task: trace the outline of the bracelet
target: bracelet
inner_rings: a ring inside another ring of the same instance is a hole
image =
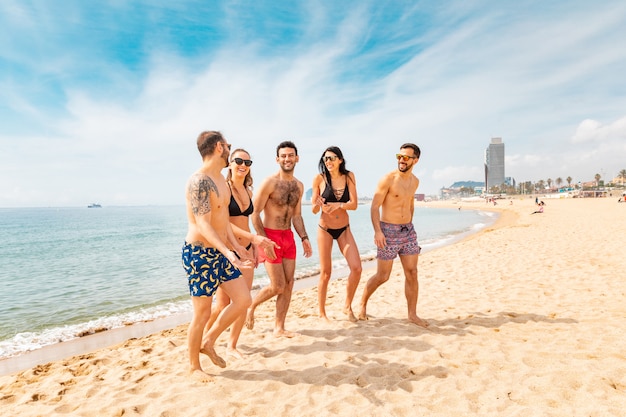
[[[343,202],[340,202],[340,208],[343,209]]]
[[[305,235],[301,237],[301,241],[304,242],[304,241],[309,239],[308,235]]]

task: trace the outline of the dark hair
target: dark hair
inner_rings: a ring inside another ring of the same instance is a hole
[[[419,158],[421,153],[420,148],[416,145],[412,143],[406,143],[402,145],[401,144],[400,149],[411,148],[414,152],[414,156],[417,158]]]
[[[244,186],[248,188],[252,188],[253,180],[251,174],[251,170],[249,170],[244,179]],[[231,163],[234,159],[233,155],[238,152],[244,152],[250,155],[250,153],[244,149],[240,148],[238,148],[231,152]],[[229,165],[227,176],[226,178],[227,182],[231,183],[232,175],[232,173]]]
[[[318,164],[319,172],[324,176],[327,183],[331,185],[331,180],[330,173],[326,167],[324,160],[324,156],[326,152],[331,152],[335,154],[341,161],[339,168],[339,172],[344,175],[349,175],[350,171],[346,169],[346,162],[343,156],[343,154],[340,148],[336,146],[330,146],[324,150]]]
[[[197,146],[200,153],[203,159],[207,156],[212,154],[214,151],[218,142],[226,142],[222,135],[219,131],[205,131],[200,134],[197,139]]]
[[[276,155],[278,158],[280,149],[285,148],[293,148],[295,151],[296,157],[298,154],[297,148],[295,145],[292,141],[283,141],[277,146],[276,151]]]

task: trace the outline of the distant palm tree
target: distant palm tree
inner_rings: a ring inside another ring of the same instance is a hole
[[[619,176],[621,180],[622,186],[623,186],[626,179],[626,169],[622,169],[619,173]]]
[[[568,182],[568,187],[571,187],[572,178],[573,177],[569,176],[566,178],[567,184]]]
[[[598,187],[599,186],[599,182],[601,178],[601,175],[599,174],[595,174],[594,178],[595,178],[596,183],[596,187]]]
[[[545,190],[545,182],[544,180],[540,180],[536,183],[536,187],[542,192],[546,191]]]
[[[555,181],[558,188],[560,188],[562,183],[563,183],[563,179],[560,177],[558,177]]]
[[[553,181],[551,178],[548,178],[547,181],[548,187],[551,191],[551,185]]]

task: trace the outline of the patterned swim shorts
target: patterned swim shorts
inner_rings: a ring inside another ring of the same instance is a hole
[[[188,283],[191,296],[202,297],[208,297],[213,296],[220,284],[239,277],[241,273],[221,252],[214,248],[207,248],[200,246],[195,246],[185,242],[182,249],[182,264],[188,276]]]
[[[396,224],[386,223],[381,221],[380,224],[381,228],[386,240],[386,247],[377,249],[377,259],[384,260],[393,260],[398,254],[399,256],[419,254],[421,252],[421,248],[418,244],[416,232],[412,223],[402,224]]]

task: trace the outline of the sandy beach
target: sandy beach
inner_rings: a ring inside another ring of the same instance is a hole
[[[336,321],[325,325],[316,318],[316,287],[294,293],[286,328],[303,333],[295,339],[277,339],[272,336],[273,301],[259,306],[254,331],[243,330],[239,349],[248,355],[244,360],[228,358],[226,369],[215,368],[205,356],[202,364],[215,380],[204,385],[188,379],[185,324],[115,345],[0,377],[0,415],[15,416],[128,416],[315,416],[338,415],[384,416],[623,416],[626,405],[626,261],[623,238],[626,232],[626,204],[618,204],[616,199],[546,199],[545,213],[532,215],[534,199],[501,200],[494,209],[502,211],[498,223],[461,241],[423,254],[419,262],[420,294],[417,313],[431,324],[428,331],[407,322],[403,276],[398,262],[390,280],[374,294],[368,306],[369,320],[351,324],[341,313],[345,284],[344,278],[330,283],[327,311]],[[485,203],[458,203],[460,209],[485,208]],[[356,300],[372,270],[364,270]],[[226,334],[215,348],[223,354]]]

